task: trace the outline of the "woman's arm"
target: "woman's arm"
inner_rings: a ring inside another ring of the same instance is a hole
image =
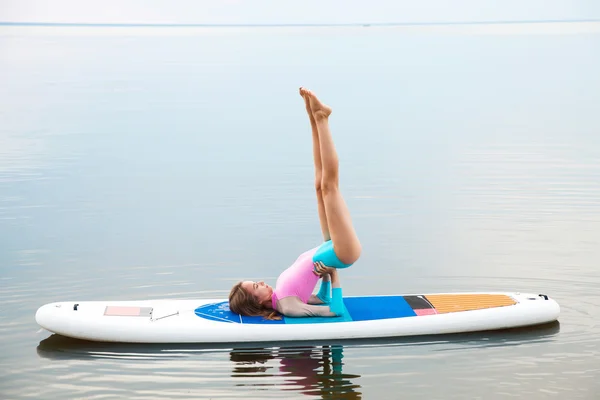
[[[331,290],[332,294],[329,306],[331,312],[335,313],[337,315],[342,315],[345,309],[343,302],[343,295],[340,281],[338,271],[336,268],[329,267],[325,266],[322,262],[319,261],[314,264],[316,272],[322,276],[327,273],[331,279]]]
[[[331,280],[332,294],[330,303],[327,305],[304,304],[297,296],[292,296],[277,300],[277,311],[286,316],[293,317],[318,316],[325,317],[332,317],[341,316],[345,310],[340,280],[336,269],[325,267],[322,264],[317,266],[318,271],[324,271],[326,270]],[[324,272],[320,275],[324,276]]]
[[[331,279],[329,274],[323,274],[320,288],[317,294],[312,294],[308,300],[308,304],[328,304],[331,300],[331,294],[330,296],[331,288]]]
[[[305,304],[297,296],[291,296],[278,300],[277,309],[282,315],[289,317],[338,317],[339,315],[332,311],[328,305],[317,305]]]
[[[331,277],[332,293],[332,297],[331,302],[329,306],[330,310],[337,315],[342,315],[345,309],[343,301],[343,295],[340,281],[337,269],[333,268],[333,271],[330,273]]]

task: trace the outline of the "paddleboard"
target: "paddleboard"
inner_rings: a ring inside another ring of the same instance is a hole
[[[511,328],[548,323],[558,319],[560,308],[556,301],[545,295],[504,292],[500,293],[443,293],[382,296],[357,296],[344,298],[345,312],[343,316],[330,318],[316,317],[291,318],[285,316],[280,320],[267,320],[261,317],[249,317],[241,316],[230,311],[226,299],[115,301],[70,301],[45,304],[36,311],[36,322],[48,331],[69,337],[94,341],[132,343],[221,343],[328,340],[393,337],[458,333]]]

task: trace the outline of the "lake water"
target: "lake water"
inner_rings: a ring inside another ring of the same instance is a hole
[[[372,27],[188,28],[0,26],[0,328],[0,392],[5,399],[302,398],[433,399],[598,399],[600,394],[600,82],[600,23],[565,23]],[[275,344],[258,348],[215,346],[136,346],[87,343],[49,335],[34,322],[35,309],[48,302],[72,300],[226,297],[232,284],[241,279],[264,279],[269,283],[301,253],[321,240],[314,193],[310,130],[298,87],[309,86],[335,109],[330,122],[340,157],[341,186],[364,249],[361,260],[340,275],[346,295],[492,290],[547,293],[562,305],[561,322],[537,328],[444,337],[332,343]]]

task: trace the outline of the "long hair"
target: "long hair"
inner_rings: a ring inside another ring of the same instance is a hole
[[[246,316],[261,316],[266,319],[273,320],[280,320],[281,318],[280,314],[275,310],[264,306],[258,302],[256,298],[242,287],[242,281],[232,287],[229,297],[229,307],[232,312]]]

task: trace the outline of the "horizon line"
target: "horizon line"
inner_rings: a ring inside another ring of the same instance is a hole
[[[181,24],[173,23],[88,23],[58,22],[26,22],[0,21],[0,26],[36,26],[59,27],[163,27],[167,28],[178,27],[209,27],[213,28],[218,27],[228,28],[235,27],[264,27],[268,28],[285,27],[356,27],[361,26],[365,27],[406,26],[447,25],[468,25],[533,24],[560,23],[573,23],[600,22],[600,19],[582,19],[580,20],[533,20],[469,21],[424,22],[366,22],[344,23],[274,23],[276,24],[262,23],[251,24],[245,23],[231,23],[219,24],[197,23],[190,24],[190,23]]]

